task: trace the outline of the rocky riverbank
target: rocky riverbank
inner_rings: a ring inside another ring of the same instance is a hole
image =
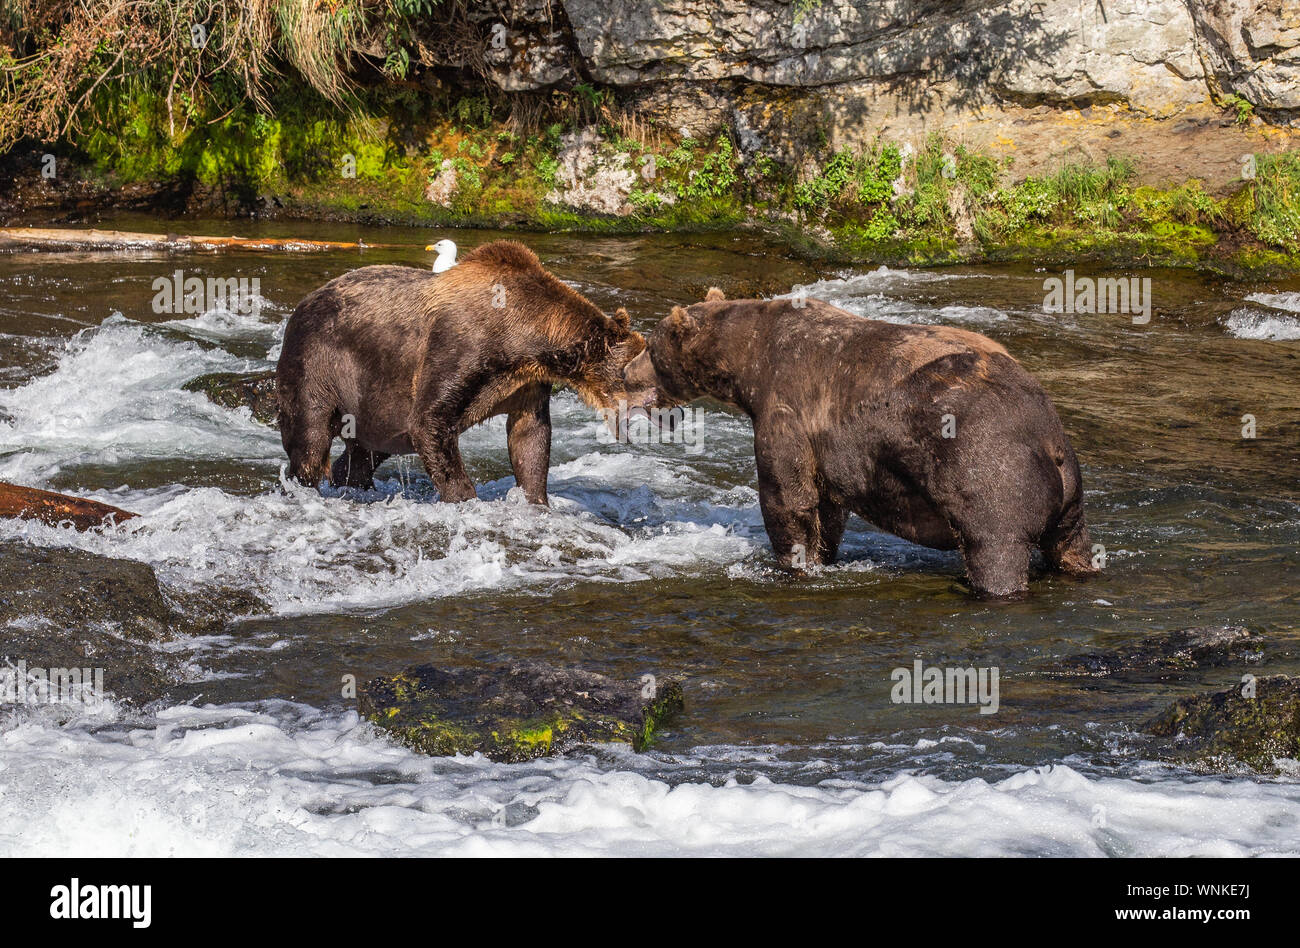
[[[289,71],[267,91],[267,103],[181,116],[156,92],[117,92],[99,120],[52,143],[25,141],[4,158],[0,219],[90,222],[106,210],[136,209],[429,225],[613,232],[758,228],[774,232],[808,255],[847,262],[1114,261],[1290,271],[1300,265],[1300,18],[1293,0],[1239,0],[1226,4],[1145,0],[1088,8],[1062,3],[766,1],[736,6],[690,0],[610,4],[526,3],[448,3],[413,21],[404,76],[365,70],[384,48],[362,40],[351,61],[355,87],[345,107],[330,102]]]

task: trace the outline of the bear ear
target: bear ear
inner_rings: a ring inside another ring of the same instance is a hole
[[[697,324],[694,318],[687,310],[680,306],[674,306],[668,318],[676,328],[684,330],[693,330],[697,328]]]
[[[630,329],[630,316],[625,308],[619,307],[611,317],[615,323],[625,330]]]
[[[706,302],[722,300],[726,299],[724,292],[719,287],[711,287],[707,292],[705,299]]]

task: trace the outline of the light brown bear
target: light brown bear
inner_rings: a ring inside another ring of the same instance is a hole
[[[708,396],[738,408],[752,418],[761,512],[775,553],[787,568],[833,562],[850,512],[887,531],[927,547],[961,550],[973,591],[984,597],[1015,597],[1027,589],[1031,547],[1041,548],[1051,566],[1071,574],[1094,574],[1078,463],[1054,407],[1041,386],[999,344],[979,334],[951,327],[906,325],[864,319],[820,300],[726,300],[715,288],[704,302],[675,310],[651,333],[647,350],[627,367],[626,382],[631,389],[654,387],[661,407]]]
[[[457,447],[459,433],[490,417],[506,413],[509,456],[514,474],[528,501],[546,505],[551,433],[549,401],[553,385],[570,385],[592,407],[614,411],[620,400],[646,397],[626,390],[621,376],[628,362],[646,348],[643,336],[631,330],[625,310],[610,316],[544,269],[533,252],[515,241],[498,241],[478,247],[444,274],[402,266],[366,266],[330,281],[301,300],[287,324],[277,374],[279,424],[292,475],[303,484],[317,486],[328,468],[332,439],[343,434],[346,449],[329,474],[334,486],[372,487],[374,469],[390,455],[418,452],[443,501],[460,502],[477,496]]]

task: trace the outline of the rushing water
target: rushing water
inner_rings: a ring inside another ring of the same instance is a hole
[[[851,520],[840,564],[798,581],[775,571],[758,510],[749,421],[706,404],[701,447],[602,444],[598,418],[569,392],[556,396],[549,511],[515,503],[501,418],[466,433],[461,443],[480,501],[440,506],[417,460],[388,462],[373,493],[317,493],[283,484],[278,433],[181,387],[198,374],[272,367],[286,317],[306,291],[362,263],[431,263],[421,248],[445,233],[277,224],[268,233],[410,245],[359,252],[162,255],[147,253],[13,254],[0,259],[0,479],[87,495],[143,514],[102,537],[26,523],[0,523],[0,535],[148,563],[174,598],[200,590],[241,610],[218,635],[183,635],[162,647],[185,669],[166,702],[74,719],[28,708],[0,712],[0,850],[15,852],[708,852],[1201,854],[1300,853],[1300,786],[1293,777],[1206,776],[1163,763],[1136,725],[1180,694],[1224,686],[1252,674],[1300,672],[1300,281],[1245,284],[1177,271],[1149,270],[1156,308],[1145,326],[1124,315],[1044,314],[1044,271],[1026,268],[816,270],[755,236],[613,238],[525,235],[547,266],[605,308],[625,305],[642,331],[717,283],[732,297],[807,291],[869,318],[963,326],[999,340],[1044,383],[1082,460],[1092,534],[1107,549],[1108,569],[1096,580],[1038,577],[1026,601],[990,605],[965,596],[958,556],[915,547]],[[645,672],[684,677],[688,708],[647,755],[613,748],[527,765],[418,757],[360,724],[341,693],[342,676],[390,674],[415,661],[478,666],[527,657],[635,679]],[[1061,658],[1188,626],[1242,624],[1268,636],[1261,663],[1170,675],[1075,680],[1051,674]],[[924,664],[999,669],[1000,707],[893,704],[891,669]],[[179,268],[189,275],[259,279],[260,313],[155,314],[153,281]],[[459,232],[462,250],[500,234]],[[1257,438],[1241,437],[1245,414],[1255,416]]]

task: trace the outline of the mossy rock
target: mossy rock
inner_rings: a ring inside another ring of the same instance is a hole
[[[1129,646],[1114,650],[1076,655],[1063,659],[1060,667],[1050,674],[1073,676],[1104,677],[1134,674],[1159,677],[1196,668],[1222,666],[1227,664],[1257,662],[1262,654],[1263,637],[1243,627],[1231,626],[1206,626],[1166,632],[1144,638]]]
[[[276,393],[276,374],[274,369],[255,373],[215,373],[203,375],[191,380],[183,386],[184,390],[203,394],[216,404],[229,409],[248,407],[257,421],[270,425],[276,424],[278,408]]]
[[[359,713],[411,748],[435,756],[478,753],[500,762],[518,762],[561,753],[578,745],[601,742],[624,742],[640,752],[648,747],[664,719],[684,708],[681,684],[672,680],[618,681],[599,674],[529,662],[488,669],[443,669],[430,665],[415,666],[395,676],[372,679],[359,690]]]
[[[1144,730],[1159,737],[1177,738],[1176,756],[1217,767],[1227,760],[1240,761],[1260,770],[1273,771],[1278,758],[1300,759],[1300,677],[1278,675],[1250,680],[1224,691],[1182,698],[1144,725]]]
[[[162,595],[152,567],[139,562],[115,559],[69,548],[32,546],[19,540],[0,540],[0,574],[5,577],[0,594],[0,669],[23,662],[30,668],[64,668],[97,667],[105,669],[105,690],[143,704],[163,696],[173,671],[180,676],[179,663],[154,645],[171,638],[180,621]]]

